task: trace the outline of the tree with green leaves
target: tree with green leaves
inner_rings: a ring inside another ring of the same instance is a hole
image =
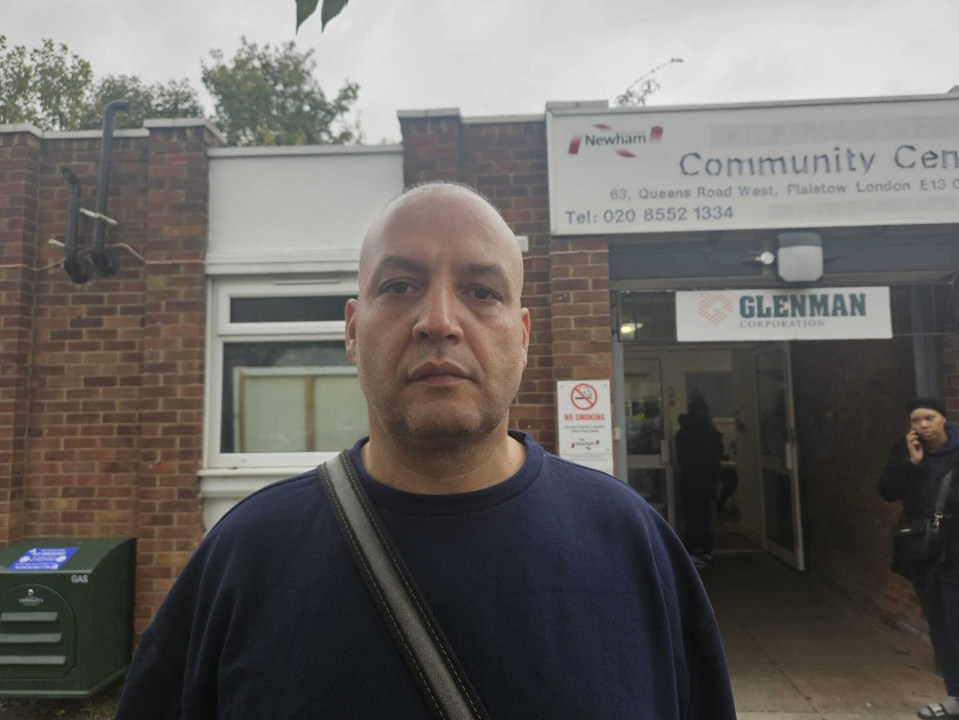
[[[103,110],[111,100],[127,99],[131,104],[130,112],[118,114],[116,126],[121,128],[140,127],[146,118],[193,117],[204,115],[196,92],[185,79],[147,86],[137,76],[115,75],[95,83],[91,63],[70,52],[66,44],[55,44],[51,39],[44,39],[40,47],[29,50],[23,45],[7,46],[6,38],[0,34],[0,123],[29,123],[43,130],[95,129],[101,127]]]
[[[8,47],[5,35],[0,35],[0,124],[30,123],[43,129],[56,130],[76,129],[88,108],[88,91],[94,77],[90,63],[71,53],[65,44],[56,45],[50,38],[43,40],[41,47],[29,50],[23,45]]]
[[[359,128],[347,118],[358,97],[358,84],[347,82],[332,99],[328,98],[314,77],[313,51],[299,52],[291,42],[275,48],[266,43],[261,47],[243,37],[234,57],[228,62],[220,50],[211,51],[212,65],[203,65],[202,82],[214,99],[214,122],[226,133],[229,145],[289,145],[347,143],[359,139]]]
[[[154,118],[203,117],[204,113],[195,90],[186,79],[146,85],[138,76],[110,75],[95,84],[92,88],[86,111],[80,120],[79,127],[85,129],[94,129],[102,126],[104,108],[113,100],[127,100],[130,104],[130,111],[116,115],[116,128],[137,128],[142,126],[144,120]]]
[[[328,98],[314,77],[315,62],[311,51],[299,52],[291,42],[276,48],[256,45],[242,38],[240,48],[229,62],[218,49],[210,52],[214,62],[202,66],[203,83],[214,99],[214,122],[225,132],[231,145],[287,145],[344,143],[361,140],[359,126],[348,119],[358,97],[358,85],[347,82],[333,98]],[[128,100],[130,111],[116,115],[117,128],[141,127],[145,118],[204,117],[196,92],[186,79],[148,85],[134,75],[112,75],[95,82],[90,63],[70,52],[66,45],[44,39],[42,47],[30,50],[21,45],[8,47],[4,36],[0,35],[0,123],[30,123],[44,130],[96,129],[102,126],[104,107],[113,100]]]

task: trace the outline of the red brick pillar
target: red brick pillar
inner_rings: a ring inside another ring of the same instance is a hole
[[[554,238],[551,244],[551,269],[550,280],[552,303],[552,354],[554,380],[612,380],[612,353],[609,282],[608,241],[600,238],[563,240]]]
[[[493,203],[516,234],[527,238],[528,249],[524,254],[525,278],[522,302],[531,312],[531,333],[528,365],[516,400],[511,408],[510,426],[530,432],[547,449],[555,449],[556,431],[550,304],[549,218],[545,120],[540,116],[503,120],[464,122],[456,109],[400,112],[404,152],[404,181],[407,186],[438,179],[461,181],[473,186]]]
[[[147,202],[143,354],[144,360],[141,400],[141,455],[138,500],[138,550],[136,628],[140,633],[150,619],[202,536],[202,516],[198,490],[203,431],[205,308],[204,258],[208,234],[208,148],[223,145],[221,138],[203,121],[156,121],[144,123],[150,132]]]
[[[612,380],[612,353],[609,282],[608,241],[600,238],[552,240],[551,252],[552,327],[554,374],[555,380],[599,379]]]
[[[531,330],[528,362],[519,392],[510,412],[510,426],[528,432],[547,449],[554,450],[556,443],[556,419],[551,327],[549,202],[545,121],[541,115],[505,120],[467,122],[464,126],[461,157],[462,177],[490,199],[516,234],[527,238],[528,247],[524,254],[524,284],[522,304],[530,310]]]
[[[34,266],[37,260],[38,184],[41,138],[34,129],[16,128],[16,132],[0,131],[0,546],[23,537],[26,453],[28,427],[35,277]]]
[[[460,180],[460,166],[462,123],[458,108],[416,111],[402,111],[398,113],[403,141],[404,165],[404,186],[408,187],[432,180]]]

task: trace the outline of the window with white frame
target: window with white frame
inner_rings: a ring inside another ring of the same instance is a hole
[[[369,432],[366,405],[354,366],[349,363],[344,346],[344,307],[347,299],[356,295],[356,276],[347,278],[297,279],[213,279],[211,284],[207,443],[208,467],[301,467],[316,463],[320,455],[338,452]]]

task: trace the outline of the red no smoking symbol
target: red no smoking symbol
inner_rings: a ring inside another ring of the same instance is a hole
[[[581,383],[573,387],[570,395],[572,404],[579,410],[588,410],[594,407],[598,398],[598,394],[596,390],[592,385],[585,383]]]

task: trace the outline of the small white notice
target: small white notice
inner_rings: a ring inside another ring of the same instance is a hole
[[[608,473],[613,474],[612,424],[610,394],[610,382],[606,380],[557,381],[557,394],[559,441],[559,456],[570,461]]]

